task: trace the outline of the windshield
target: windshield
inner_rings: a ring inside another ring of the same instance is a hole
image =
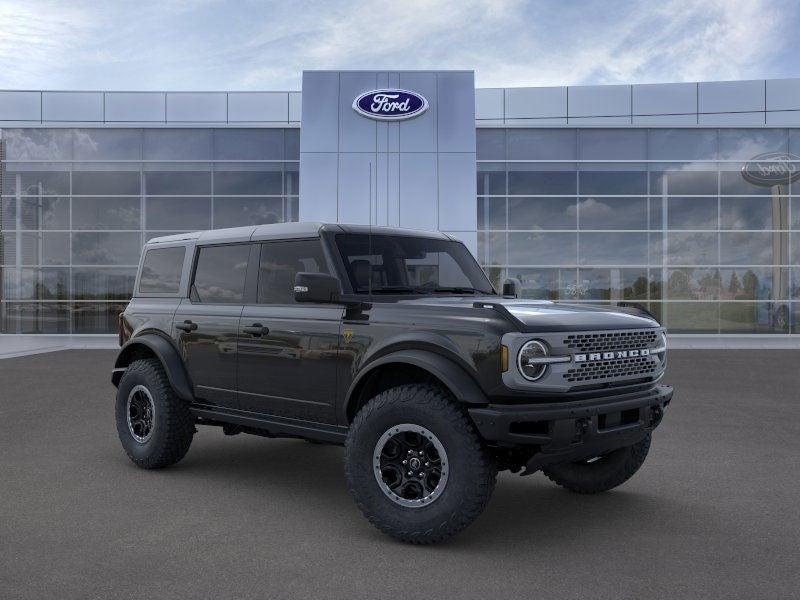
[[[459,242],[441,239],[405,236],[356,234],[338,234],[335,239],[354,292],[358,294],[430,294],[440,293],[461,294],[496,294],[480,267],[465,246]]]

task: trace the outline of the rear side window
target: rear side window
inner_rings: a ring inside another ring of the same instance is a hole
[[[196,302],[222,304],[242,304],[250,247],[249,243],[233,245],[206,247],[201,248],[199,252],[192,290],[192,300]]]
[[[139,284],[139,293],[159,293],[174,294],[178,293],[185,254],[185,247],[173,247],[169,248],[162,248],[150,249],[146,252]]]
[[[258,291],[258,304],[291,304],[295,303],[294,294],[294,285],[295,277],[298,272],[327,273],[328,271],[319,239],[263,243],[261,251],[260,260]]]

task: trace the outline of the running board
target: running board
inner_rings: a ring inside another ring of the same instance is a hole
[[[344,444],[348,429],[336,425],[310,422],[272,415],[266,415],[222,407],[198,404],[193,404],[188,408],[194,416],[216,422],[229,423],[251,428],[262,430],[276,437],[300,437],[340,444]]]

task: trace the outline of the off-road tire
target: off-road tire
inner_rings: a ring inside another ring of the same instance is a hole
[[[171,386],[161,363],[155,359],[141,359],[133,362],[126,370],[119,384],[116,400],[116,425],[119,438],[128,456],[137,466],[147,469],[162,468],[176,463],[184,457],[190,446],[195,431],[194,420],[188,409],[187,403],[176,396]],[[152,397],[155,407],[151,437],[142,444],[134,438],[128,426],[127,415],[127,402],[130,391],[137,385],[144,386]]]
[[[543,473],[553,482],[571,491],[582,494],[593,494],[607,491],[622,484],[635,474],[642,465],[648,453],[651,442],[651,435],[647,434],[645,438],[635,444],[615,450],[593,462],[575,462],[553,465],[543,469]]]
[[[446,390],[432,385],[410,384],[393,388],[376,395],[361,408],[350,427],[345,447],[345,463],[347,483],[359,509],[373,525],[386,534],[401,541],[416,544],[429,544],[443,541],[467,527],[481,514],[489,500],[495,485],[497,470],[495,463],[484,447],[465,411]],[[424,427],[435,435],[444,447],[449,464],[448,478],[441,494],[427,505],[415,507],[400,506],[390,499],[381,488],[373,472],[373,455],[378,441],[386,431],[397,424],[412,424]]]

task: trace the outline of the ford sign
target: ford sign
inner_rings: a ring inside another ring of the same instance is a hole
[[[742,169],[743,178],[754,185],[765,186],[785,185],[800,178],[800,157],[793,154],[781,152],[771,152],[758,155],[747,162]]]
[[[360,95],[355,99],[352,106],[355,111],[364,116],[373,119],[391,121],[407,119],[420,115],[428,109],[428,102],[423,96],[410,91],[398,89],[382,89],[367,92]]]

